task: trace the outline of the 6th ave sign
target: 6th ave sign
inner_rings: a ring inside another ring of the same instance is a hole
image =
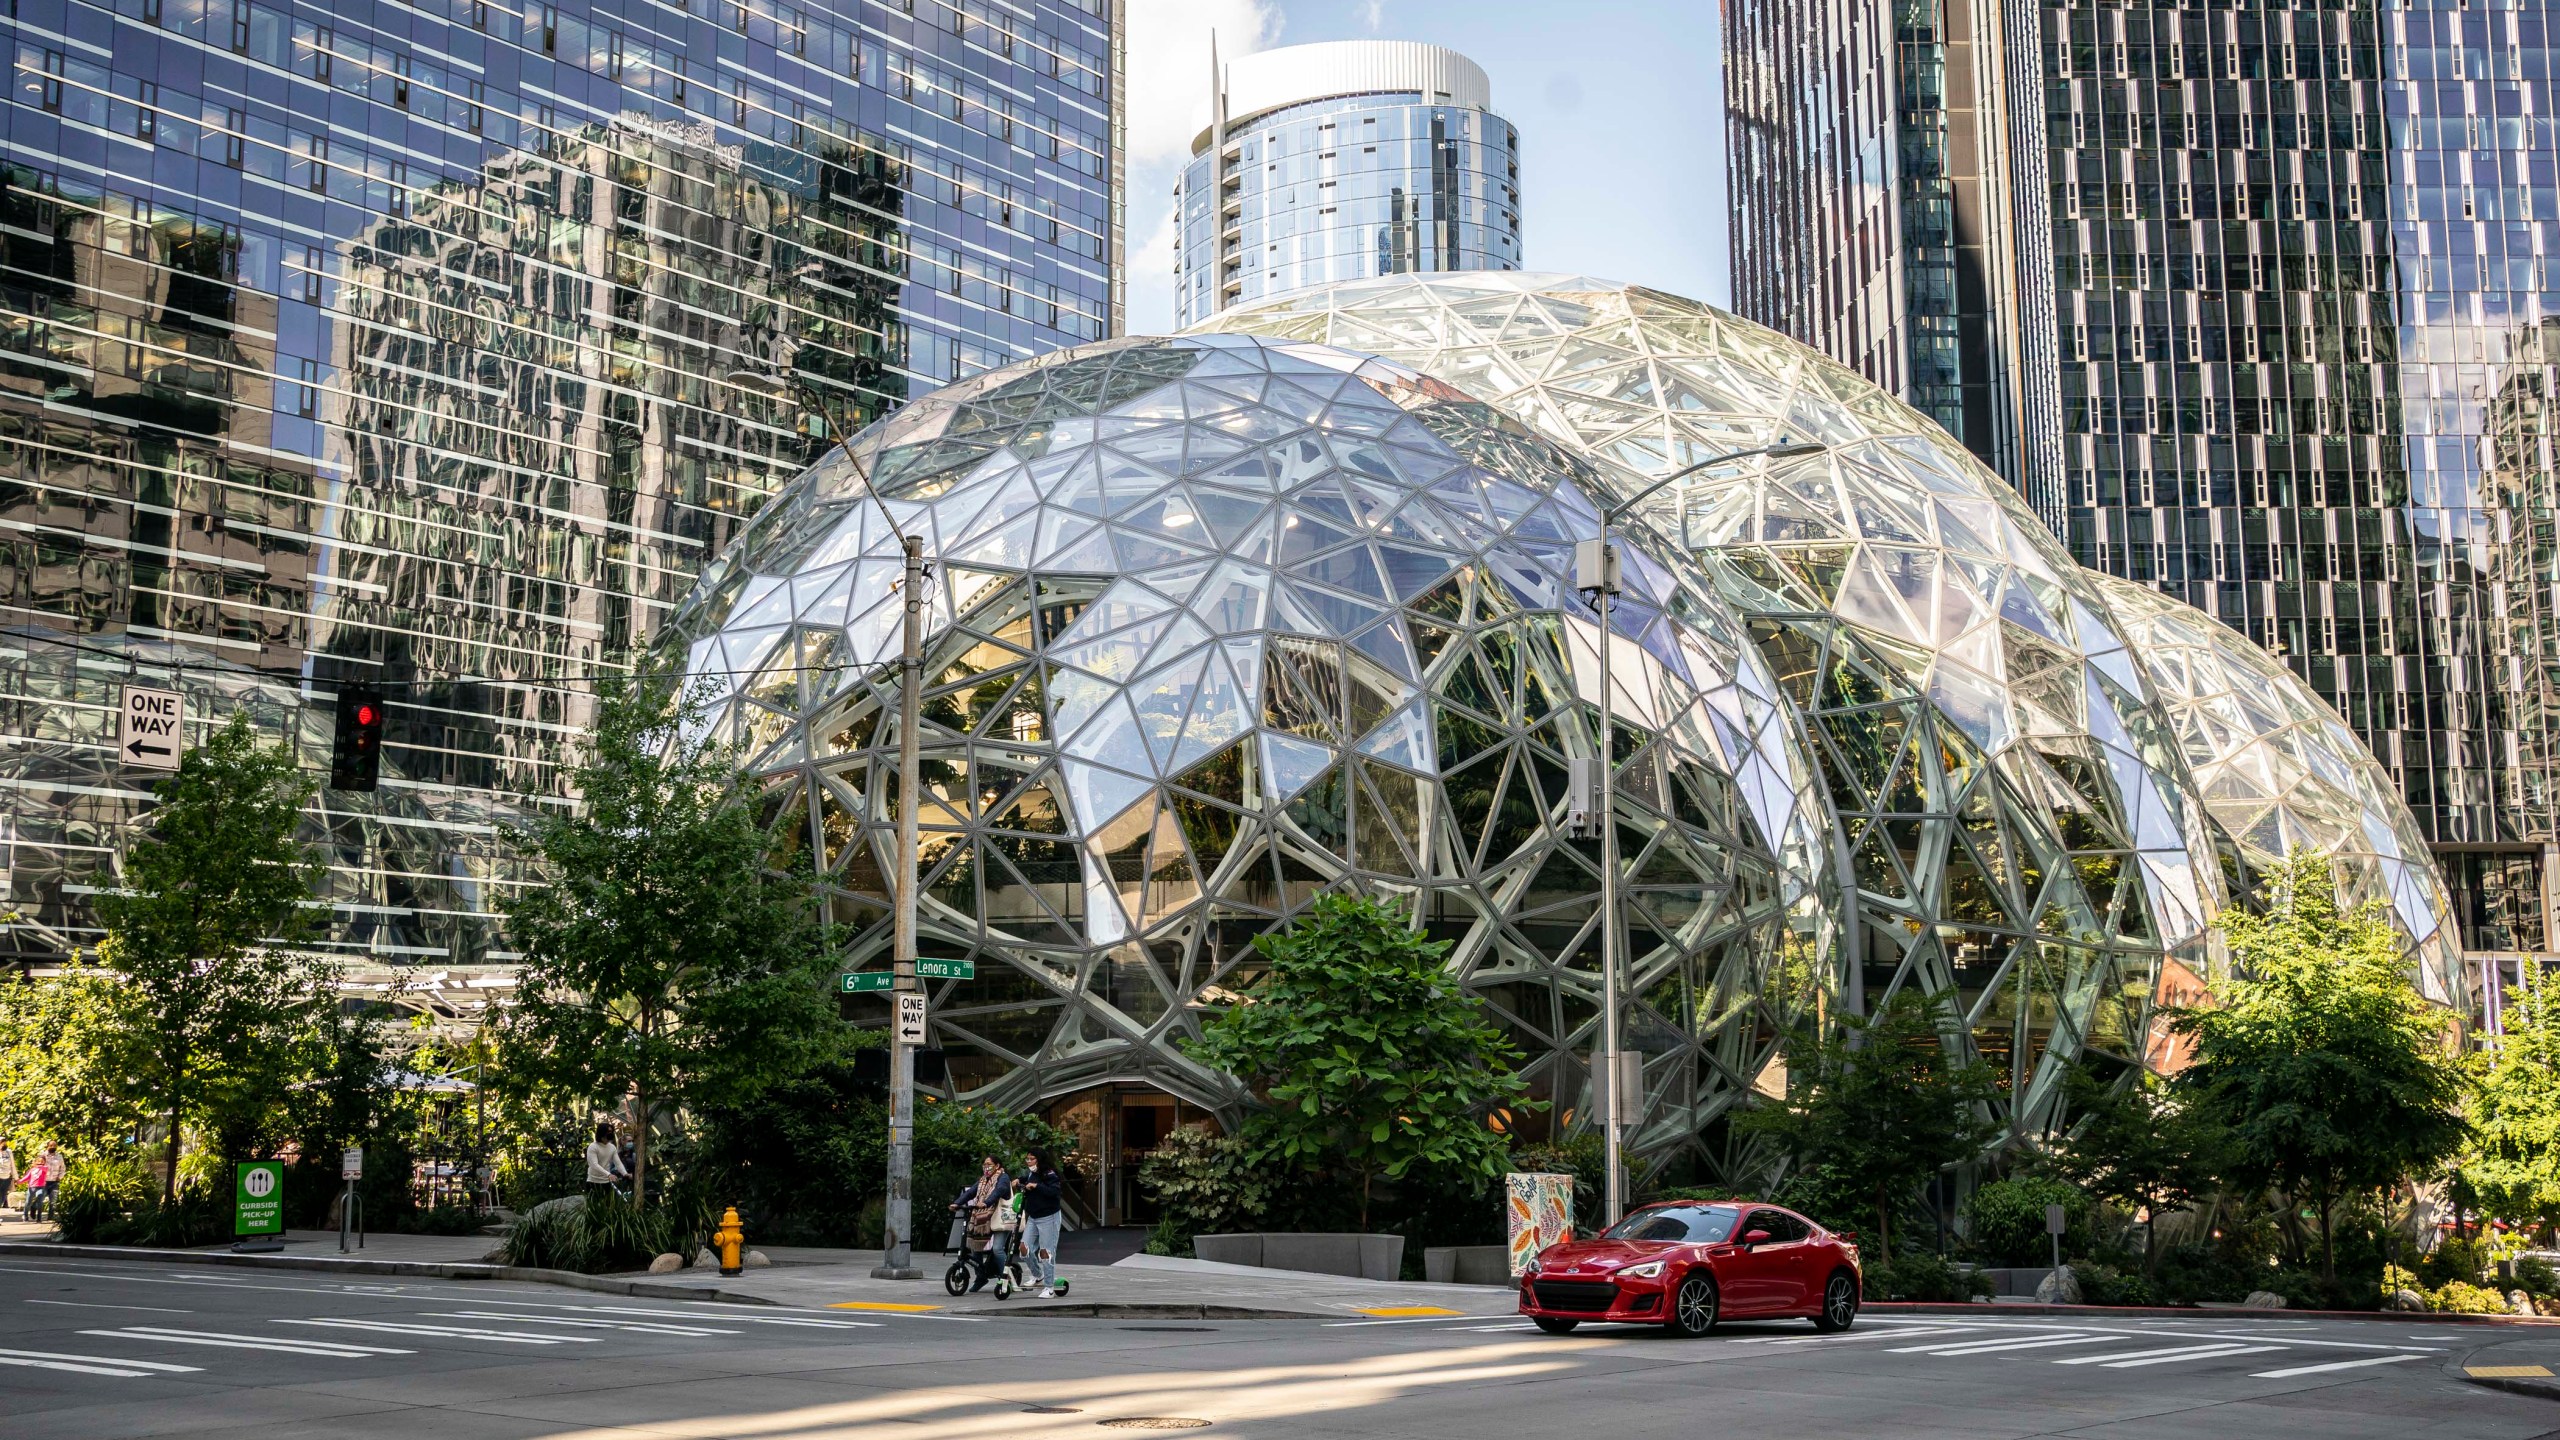
[[[974,979],[975,961],[919,958],[914,965],[918,979]],[[889,992],[895,988],[893,973],[888,971],[843,972],[840,976],[840,988],[843,993]]]
[[[121,695],[118,757],[126,766],[166,770],[178,770],[185,747],[183,695],[178,691],[125,686]]]

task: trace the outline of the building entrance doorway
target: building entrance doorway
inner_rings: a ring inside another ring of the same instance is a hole
[[[1149,1086],[1123,1083],[1095,1087],[1052,1100],[1044,1116],[1075,1137],[1075,1150],[1059,1159],[1066,1183],[1066,1203],[1079,1225],[1108,1226],[1152,1225],[1160,1213],[1136,1181],[1139,1167],[1166,1137],[1181,1127],[1219,1128],[1210,1112]]]

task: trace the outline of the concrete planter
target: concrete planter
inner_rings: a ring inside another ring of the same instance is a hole
[[[1253,1232],[1194,1237],[1194,1253],[1201,1260],[1262,1268],[1334,1275],[1381,1281],[1399,1279],[1404,1236],[1342,1233]]]
[[[1506,1246],[1429,1247],[1424,1250],[1425,1279],[1431,1283],[1453,1283],[1508,1287],[1514,1283],[1509,1267],[1509,1250]]]

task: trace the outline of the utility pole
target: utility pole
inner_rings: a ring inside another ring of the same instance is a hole
[[[1605,1145],[1604,1227],[1623,1217],[1625,1196],[1624,1139],[1626,1121],[1641,1102],[1641,1069],[1622,1048],[1620,965],[1619,860],[1614,811],[1614,786],[1611,597],[1620,590],[1621,566],[1612,531],[1619,516],[1667,486],[1705,469],[1752,457],[1790,458],[1824,452],[1827,445],[1780,440],[1776,443],[1714,455],[1661,476],[1626,498],[1593,496],[1600,517],[1598,538],[1577,544],[1575,584],[1578,589],[1595,596],[1598,625],[1598,684],[1600,692],[1595,770],[1588,787],[1601,841],[1602,1007],[1599,1066]]]
[[[893,1004],[903,1010],[910,995],[923,999],[916,971],[917,875],[922,646],[926,569],[920,536],[902,535],[905,565],[899,730],[897,853],[894,867]],[[883,1260],[872,1278],[913,1280],[923,1278],[912,1257],[915,1046],[908,1043],[904,1026],[893,1023],[890,1080],[890,1137]]]

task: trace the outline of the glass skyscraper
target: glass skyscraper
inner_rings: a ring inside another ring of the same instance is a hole
[[[1228,308],[1310,285],[1393,273],[1520,268],[1521,238],[1517,132],[1491,109],[1490,83],[1476,64],[1446,48],[1413,42],[1352,40],[1258,52],[1214,68],[1210,124],[1193,143],[1193,157],[1177,185],[1176,325],[1188,327]]]
[[[695,574],[762,499],[849,430],[950,379],[1119,328],[1122,17],[1114,0],[631,0],[507,8],[474,0],[302,5],[251,0],[23,0],[6,18],[16,76],[0,125],[0,753],[7,757],[0,826],[22,957],[93,940],[90,895],[148,794],[111,756],[118,687],[134,682],[183,688],[197,724],[243,707],[323,770],[337,689],[367,682],[390,702],[381,789],[323,793],[316,822],[331,856],[329,949],[347,959],[463,969],[507,959],[489,916],[520,877],[500,830],[560,799],[563,751],[583,725],[593,681],[654,635]]]
[[[2539,0],[2340,0],[1969,6],[1950,0],[1789,0],[1776,6],[1729,5],[1737,306],[1852,363],[1940,419],[2037,503],[2083,562],[2184,598],[2280,653],[2389,766],[2444,866],[2473,951],[2548,950],[2560,635],[2555,635],[2546,315],[2560,315],[2560,224],[2550,8]],[[2024,397],[2016,430],[1979,423],[1975,383]],[[2017,257],[2017,292],[1999,289],[2001,251]],[[2049,433],[2035,418],[2042,394],[2058,407]],[[1982,323],[2014,304],[2025,324]]]

